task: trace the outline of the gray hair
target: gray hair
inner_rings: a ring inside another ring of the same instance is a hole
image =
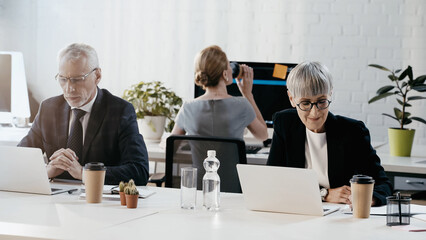
[[[332,77],[327,67],[319,62],[314,62],[306,61],[297,65],[290,73],[287,80],[287,88],[293,97],[310,97],[318,95],[330,95],[332,91],[333,87],[332,81]]]
[[[60,62],[64,57],[67,60],[73,61],[73,62],[77,61],[82,57],[86,57],[88,66],[91,69],[97,68],[99,67],[99,63],[97,54],[94,48],[86,44],[82,43],[74,43],[69,45],[60,51],[58,55],[58,62]]]

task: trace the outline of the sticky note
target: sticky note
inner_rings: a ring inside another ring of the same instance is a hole
[[[288,67],[284,65],[279,64],[275,64],[273,73],[273,77],[279,78],[281,79],[285,79],[287,74],[287,71]]]

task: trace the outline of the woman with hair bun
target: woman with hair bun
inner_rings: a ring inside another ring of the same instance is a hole
[[[205,90],[205,94],[193,100],[185,102],[181,108],[176,118],[176,123],[172,132],[175,135],[183,135],[187,134],[192,135],[243,138],[245,127],[258,139],[262,141],[268,139],[267,127],[263,118],[254,100],[252,92],[253,82],[253,69],[245,65],[241,65],[241,69],[243,73],[242,77],[236,80],[237,85],[243,97],[234,97],[228,94],[226,86],[232,84],[232,72],[229,61],[225,53],[219,46],[209,46],[201,51],[195,58],[195,83],[200,86]]]

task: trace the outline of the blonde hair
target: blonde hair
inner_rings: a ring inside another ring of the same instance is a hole
[[[228,67],[228,60],[226,55],[219,46],[214,45],[208,47],[204,49],[196,56],[195,61],[195,71],[194,75],[195,79],[195,85],[202,86],[204,90],[206,87],[215,86],[219,83],[220,77],[221,79],[223,73]]]
[[[82,57],[86,57],[88,66],[91,69],[97,68],[99,67],[99,63],[97,54],[94,48],[89,45],[82,43],[74,43],[69,45],[60,51],[58,55],[58,63],[59,61],[60,63],[63,58],[67,58],[64,60],[78,61]]]
[[[333,87],[332,81],[332,77],[327,67],[319,62],[314,62],[306,61],[297,65],[290,73],[287,80],[287,88],[291,95],[296,98],[305,97],[310,97],[320,95],[331,95]]]

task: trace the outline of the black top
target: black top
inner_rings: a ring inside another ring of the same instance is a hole
[[[328,157],[328,176],[331,189],[346,185],[350,186],[350,180],[354,174],[361,174],[373,177],[375,181],[374,191],[373,195],[376,199],[376,205],[386,205],[386,197],[392,195],[392,186],[384,171],[376,152],[371,145],[369,132],[363,122],[337,115],[336,116],[329,112],[325,123]],[[288,109],[274,114],[274,132],[270,152],[267,163],[267,165],[305,168],[305,150],[306,128],[300,119],[295,109]]]

